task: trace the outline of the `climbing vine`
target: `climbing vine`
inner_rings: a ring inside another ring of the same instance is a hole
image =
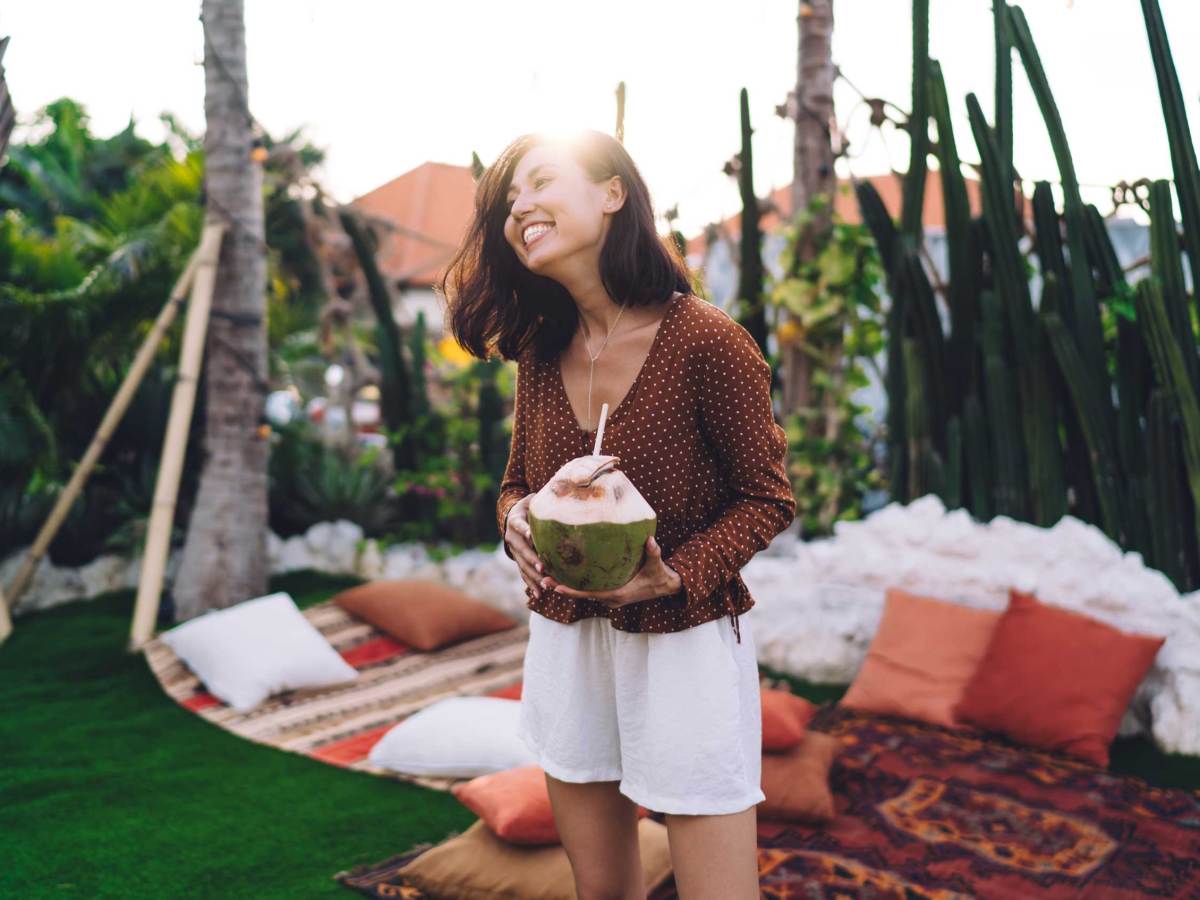
[[[861,518],[865,495],[885,486],[882,435],[872,432],[864,419],[872,409],[852,399],[855,392],[869,384],[868,367],[882,380],[876,361],[884,345],[884,320],[879,292],[884,272],[869,229],[833,215],[831,228],[819,252],[793,269],[795,249],[804,230],[829,199],[820,194],[786,227],[779,263],[782,277],[767,275],[767,301],[774,314],[774,330],[781,348],[794,345],[814,360],[809,405],[785,413],[783,424],[789,440],[789,474],[796,500],[802,538],[830,535],[836,521]]]

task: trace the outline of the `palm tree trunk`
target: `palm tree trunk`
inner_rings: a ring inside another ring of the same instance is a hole
[[[267,372],[265,313],[266,272],[261,168],[251,159],[252,138],[251,122],[245,99],[248,95],[243,0],[202,0],[202,18],[206,41],[205,64],[206,93],[205,182],[208,215],[230,223],[220,255],[205,362],[206,428],[204,442],[205,461],[173,591],[176,621],[184,621],[211,609],[224,608],[266,592],[268,572],[267,439],[260,431]]]
[[[795,250],[796,263],[809,260],[820,248],[831,224],[829,216],[836,183],[830,127],[834,114],[833,101],[834,66],[832,58],[833,0],[799,0],[799,37],[797,82],[793,98],[792,111],[795,119],[794,176],[792,187],[792,215],[799,215],[816,193],[827,193],[831,202],[813,221]],[[782,402],[784,412],[792,412],[810,404],[813,359],[795,342],[781,347],[785,373]]]

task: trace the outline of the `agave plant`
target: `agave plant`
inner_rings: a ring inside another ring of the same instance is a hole
[[[343,519],[357,523],[368,537],[383,534],[396,524],[396,504],[390,488],[390,474],[380,462],[377,447],[348,453],[341,447],[325,446],[313,426],[301,421],[281,428],[274,437],[269,468],[270,523],[273,531],[282,536],[300,533],[316,523]]]

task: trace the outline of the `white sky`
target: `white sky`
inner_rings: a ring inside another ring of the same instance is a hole
[[[647,181],[658,213],[677,203],[685,234],[740,209],[736,186],[720,169],[739,146],[738,91],[748,88],[754,136],[756,188],[760,195],[792,179],[792,129],[772,112],[795,82],[797,0],[608,0],[604,3],[460,1],[382,3],[359,0],[246,0],[250,106],[256,118],[276,137],[298,127],[328,154],[322,181],[345,202],[428,160],[468,165],[472,149],[488,164],[514,136],[540,128],[614,128],[616,82],[626,81],[625,144]],[[95,133],[108,137],[134,117],[139,135],[157,141],[164,137],[158,114],[170,110],[194,132],[203,129],[203,45],[198,4],[169,0],[0,0],[0,35],[12,36],[4,63],[18,113],[17,139],[37,108],[64,95],[84,103]],[[1058,102],[1081,182],[1106,185],[1123,178],[1171,176],[1166,138],[1140,6],[1135,0],[1027,0],[1023,5]],[[859,90],[909,108],[911,95],[910,0],[835,0],[834,59]],[[990,0],[931,0],[931,55],[941,61],[955,115],[960,154],[977,160],[965,113],[964,95],[973,90],[991,118],[993,66]],[[887,146],[868,127],[865,106],[850,114],[859,96],[841,81],[835,91],[836,116],[850,134],[853,172],[869,174],[907,166],[907,141],[887,125]],[[1190,46],[1200,31],[1200,5],[1191,0],[1160,0],[1195,139],[1200,144],[1200,56]],[[1058,178],[1053,156],[1022,68],[1014,60],[1015,158],[1025,178]],[[1111,209],[1107,188],[1084,190],[1105,214]]]

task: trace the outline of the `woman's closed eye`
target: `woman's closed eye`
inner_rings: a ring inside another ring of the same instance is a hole
[[[549,181],[551,179],[540,177],[533,182],[535,189],[540,189],[541,185]],[[515,200],[508,202],[507,210],[511,213]]]

